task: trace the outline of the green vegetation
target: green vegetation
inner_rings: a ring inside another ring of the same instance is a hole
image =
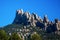
[[[16,33],[14,33],[10,36],[8,36],[4,30],[0,30],[0,40],[22,40],[21,36],[20,36]]]
[[[31,36],[31,40],[42,40],[41,36],[38,34],[32,34]]]
[[[21,34],[31,33],[29,35],[27,35],[27,39],[26,40],[60,40],[60,35],[54,33],[46,33],[47,32],[41,29],[39,27],[31,27],[32,26],[24,28],[24,25],[12,24],[11,25],[8,25],[0,29],[0,40],[23,40],[23,38],[22,37]],[[28,32],[26,32],[26,30],[25,29],[28,29]],[[21,33],[20,35],[17,34],[17,31],[18,33]],[[33,34],[33,32],[36,32],[36,34]],[[13,33],[10,36],[9,33]],[[23,30],[22,32],[21,30]],[[17,29],[19,29],[17,30]],[[20,30],[20,29],[22,29]],[[23,29],[24,29],[24,30]],[[25,30],[25,31],[24,30]],[[21,32],[20,31],[21,31]]]
[[[0,40],[8,40],[8,37],[5,31],[4,30],[0,30]]]
[[[20,37],[17,33],[13,33],[10,37],[9,40],[22,40],[21,35]]]

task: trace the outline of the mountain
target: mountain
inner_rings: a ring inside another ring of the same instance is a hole
[[[16,11],[16,16],[13,22],[13,24],[21,24],[27,26],[27,25],[30,26],[39,27],[45,30],[48,28],[49,28],[49,26],[55,26],[52,28],[56,28],[52,31],[60,30],[60,28],[58,30],[58,27],[60,27],[60,22],[58,19],[55,19],[55,22],[51,22],[53,21],[50,22],[48,19],[47,15],[44,16],[44,19],[42,19],[35,13],[30,14],[29,12],[25,12],[21,9]],[[58,24],[59,26],[57,26]],[[51,28],[52,27],[50,27],[50,28]]]
[[[13,22],[13,24],[20,24],[27,25],[36,26],[36,23],[39,22],[37,21],[42,22],[42,19],[38,18],[40,17],[38,16],[34,13],[30,14],[29,12],[23,12],[23,10],[21,9],[16,11],[16,16]]]
[[[47,31],[48,32],[54,32],[58,30],[59,32],[60,28],[60,21],[57,19],[55,19],[55,22],[49,21],[47,15],[45,15],[43,19],[41,18],[35,13],[30,14],[29,12],[25,12],[21,9],[20,9],[16,11],[16,16],[14,20],[10,26],[11,27],[13,28],[15,26],[16,27],[20,28],[18,27],[22,25],[24,26],[35,27],[39,27],[43,30]],[[8,24],[8,26],[9,26],[9,25]],[[17,26],[17,25],[18,25],[19,26]],[[13,26],[13,25],[14,25],[14,26]]]
[[[2,28],[0,28],[1,31],[1,29],[5,30],[6,31],[8,35],[10,35],[15,32],[23,36],[28,36],[33,33],[36,32],[39,34],[40,34],[44,37],[45,35],[47,38],[47,35],[45,34],[49,33],[47,34],[51,33],[60,35],[60,21],[57,19],[56,18],[54,22],[50,21],[49,20],[46,14],[43,19],[41,18],[35,13],[30,14],[29,12],[25,12],[21,9],[19,10],[16,11],[16,16],[13,22],[11,23],[13,24],[10,24],[6,26],[5,26]]]

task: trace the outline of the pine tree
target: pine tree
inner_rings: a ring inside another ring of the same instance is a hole
[[[0,40],[8,40],[8,37],[5,31],[4,30],[0,30]]]
[[[36,33],[37,34],[32,34],[31,36],[31,40],[42,40],[41,36],[40,35]]]

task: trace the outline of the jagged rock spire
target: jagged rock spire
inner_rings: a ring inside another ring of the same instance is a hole
[[[21,10],[17,10],[18,15],[19,14],[23,14],[23,9],[19,9]]]
[[[32,13],[32,15],[33,15],[35,20],[39,18],[38,17],[36,13]]]
[[[55,23],[58,23],[58,19],[55,19]]]
[[[29,14],[30,16],[29,12],[25,12],[26,17],[29,18]]]
[[[43,23],[44,21],[44,23],[48,23],[49,20],[48,19],[47,15],[44,15]]]

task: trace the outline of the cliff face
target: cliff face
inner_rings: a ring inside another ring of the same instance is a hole
[[[13,24],[20,24],[32,26],[36,27],[34,26],[42,28],[43,30],[47,30],[49,32],[50,31],[51,33],[51,29],[53,31],[60,30],[59,26],[60,28],[60,20],[59,22],[56,18],[55,22],[50,22],[47,17],[47,15],[45,15],[43,19],[42,19],[34,13],[30,14],[29,12],[23,12],[23,10],[21,9],[16,11],[16,16],[13,22]]]
[[[42,22],[42,19],[38,18],[40,17],[38,16],[34,13],[30,14],[29,12],[23,12],[23,10],[21,9],[16,11],[16,16],[14,20],[13,24],[22,24],[27,25],[36,26],[36,23],[39,22],[37,21]]]

